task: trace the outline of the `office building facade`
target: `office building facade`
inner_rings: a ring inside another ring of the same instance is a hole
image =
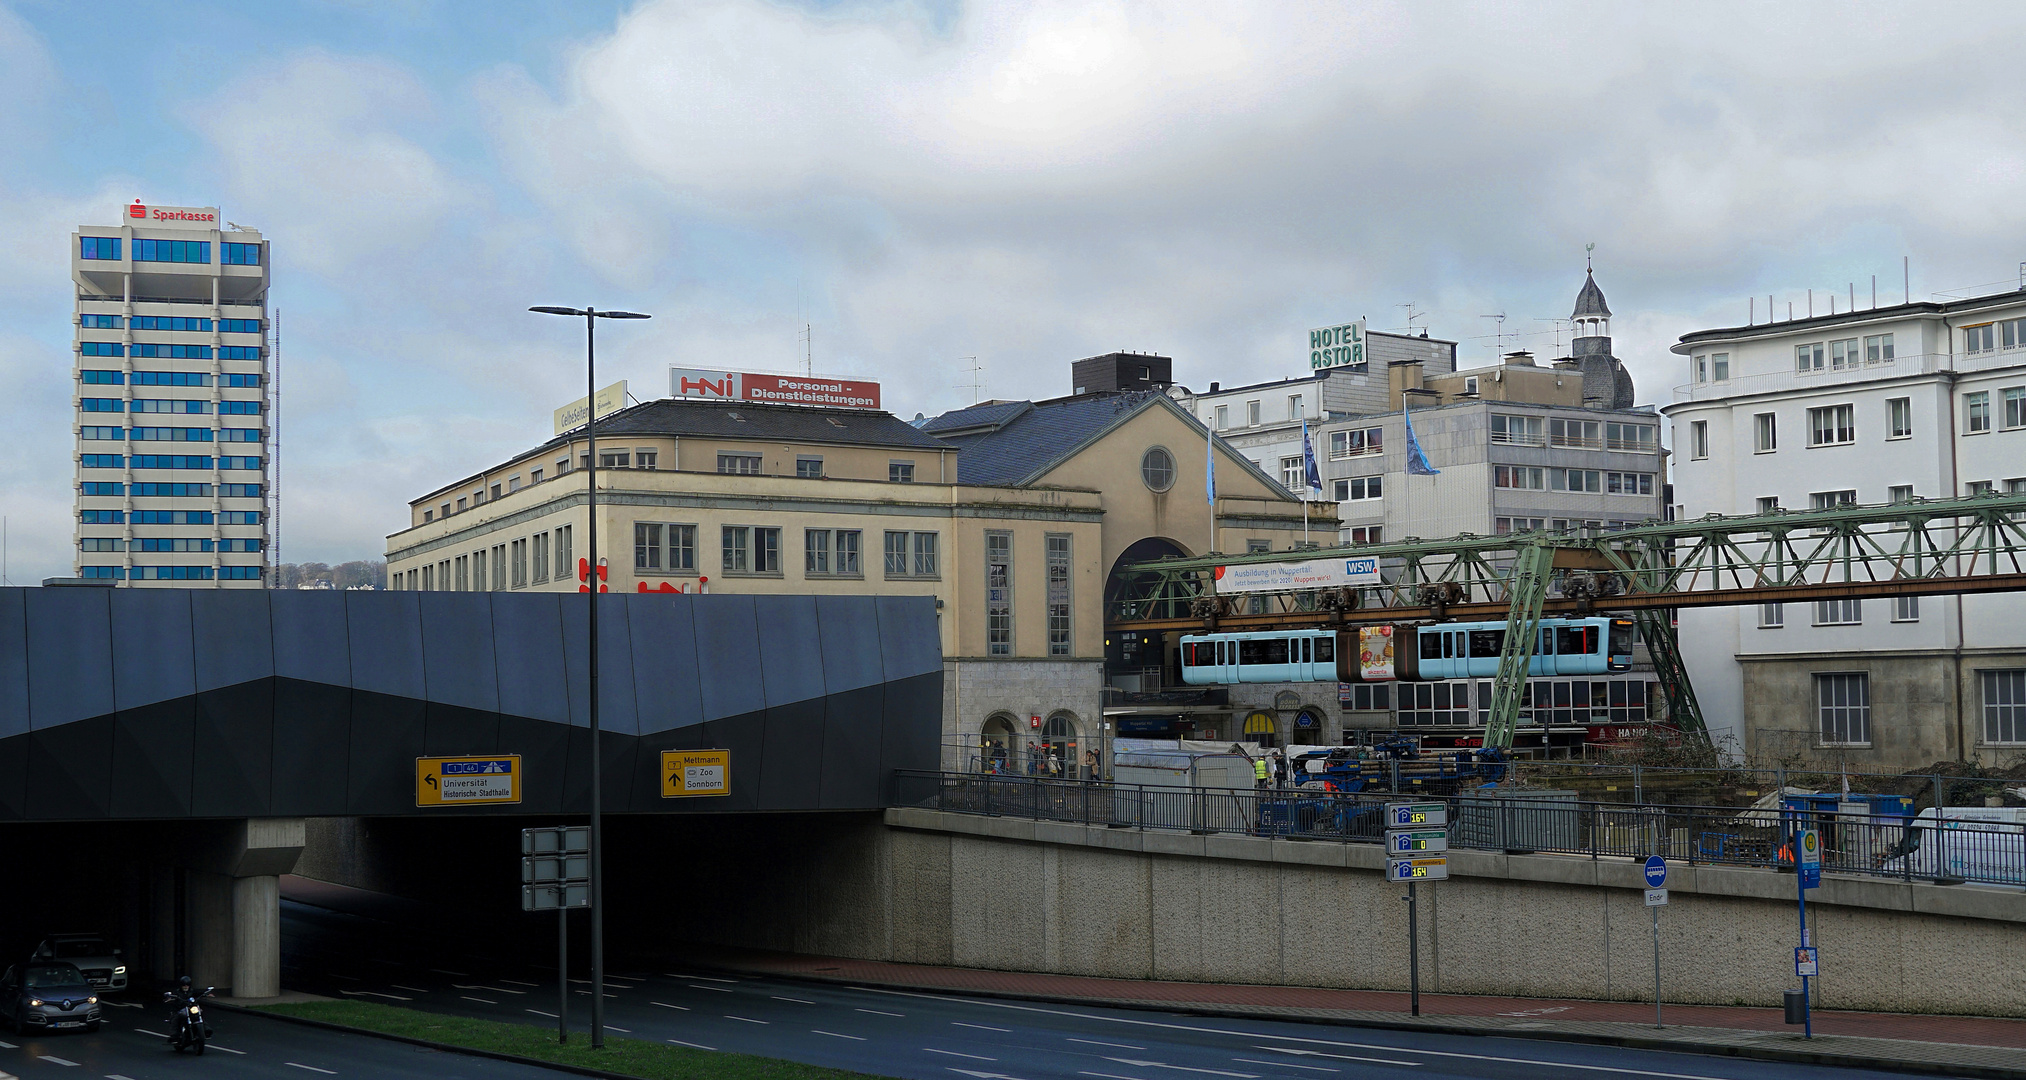
[[[75,569],[78,577],[137,587],[262,588],[269,572],[267,502],[270,482],[268,307],[271,253],[260,233],[223,222],[217,208],[152,206],[137,202],[122,209],[118,226],[81,226],[70,240],[74,290]]]
[[[1672,424],[1676,516],[1773,514],[1789,510],[2026,491],[2026,290],[1948,302],[1903,304],[1833,315],[1690,333],[1672,348],[1685,364],[1686,378],[1664,410]],[[1685,660],[1710,726],[1742,752],[1764,760],[1808,760],[1899,771],[1955,759],[2003,765],[2026,759],[2026,639],[2016,595],[1831,600],[1817,603],[1681,610],[1679,628]]]

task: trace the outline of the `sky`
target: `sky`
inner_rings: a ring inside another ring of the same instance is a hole
[[[665,396],[671,366],[815,371],[881,380],[887,408],[907,418],[971,403],[974,361],[990,399],[1067,394],[1071,360],[1121,349],[1170,355],[1184,385],[1269,380],[1306,371],[1306,330],[1363,317],[1377,330],[1425,327],[1475,363],[1516,347],[1555,352],[1590,246],[1639,403],[1665,404],[1686,373],[1667,348],[1685,332],[1745,322],[1749,296],[1802,303],[1807,291],[1897,299],[1907,259],[1912,295],[2016,285],[2026,256],[2025,4],[1608,3],[773,2],[757,0],[72,3],[0,0],[0,374],[17,450],[0,458],[9,581],[70,574],[73,559],[69,235],[80,225],[114,223],[125,202],[212,206],[273,242],[271,308],[281,313],[280,561],[377,558],[413,498],[543,441],[555,407],[583,394],[582,331],[529,305],[624,307],[654,315],[601,333],[599,384],[625,377],[637,398]]]

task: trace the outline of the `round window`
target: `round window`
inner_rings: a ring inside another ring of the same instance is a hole
[[[1164,492],[1172,486],[1175,478],[1175,464],[1171,453],[1163,447],[1155,447],[1148,450],[1142,459],[1142,474],[1145,484],[1153,491]]]

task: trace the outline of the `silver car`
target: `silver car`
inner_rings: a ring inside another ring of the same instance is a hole
[[[0,1016],[22,1034],[40,1031],[71,1030],[98,1031],[103,1015],[99,999],[77,967],[69,963],[44,961],[11,967],[0,977]]]
[[[128,988],[128,973],[126,963],[120,949],[113,947],[102,935],[85,933],[51,935],[39,944],[32,955],[31,960],[65,962],[78,967],[91,987],[101,993],[117,992]]]

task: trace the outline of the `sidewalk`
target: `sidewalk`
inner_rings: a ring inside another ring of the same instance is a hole
[[[1427,1030],[1447,1033],[1553,1039],[1833,1065],[2026,1080],[2026,1020],[1832,1011],[1815,1012],[1813,1041],[1785,1023],[1778,1009],[1663,1004],[1665,1029],[1655,1029],[1652,1003],[1422,994],[1422,1017],[1409,1016],[1409,996],[1399,992],[1126,980],[930,966],[707,947],[684,955],[687,960],[735,972],[857,985],[1187,1013],[1197,1015]]]

